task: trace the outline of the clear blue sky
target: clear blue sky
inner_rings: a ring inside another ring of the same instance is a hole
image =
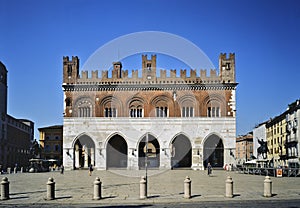
[[[82,65],[92,53],[104,44],[120,36],[141,31],[162,31],[178,35],[191,41],[204,51],[214,64],[218,67],[218,57],[221,52],[234,52],[236,56],[236,69],[238,86],[237,91],[237,134],[244,134],[251,130],[255,125],[279,114],[285,110],[287,105],[300,97],[300,1],[252,0],[193,1],[185,0],[178,1],[156,0],[118,1],[112,0],[43,0],[0,0],[0,59],[6,66],[8,70],[8,113],[17,118],[27,118],[35,122],[36,128],[52,125],[62,124],[63,106],[62,75],[62,56],[78,55]],[[35,138],[39,137],[37,129]]]

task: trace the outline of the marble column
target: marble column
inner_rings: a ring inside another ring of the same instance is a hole
[[[88,168],[88,149],[85,145],[84,148],[84,168]]]
[[[75,145],[75,168],[80,168],[80,161],[79,158],[80,160],[79,155],[79,146],[77,145]]]
[[[95,162],[94,164],[95,152],[94,148],[90,148],[91,162],[91,163],[94,167]]]

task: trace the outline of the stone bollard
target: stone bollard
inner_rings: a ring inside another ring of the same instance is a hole
[[[147,180],[145,176],[142,176],[140,182],[140,199],[146,199],[147,197]]]
[[[20,172],[21,173],[23,173],[23,167],[21,167]]]
[[[7,173],[10,174],[11,174],[11,168],[9,166],[7,169]]]
[[[264,182],[264,197],[272,197],[272,182],[269,176],[266,176]]]
[[[15,166],[14,170],[14,174],[18,173],[17,172],[17,168]]]
[[[5,177],[2,179],[1,186],[1,200],[8,200],[9,198],[9,183],[11,182],[9,182],[7,177]]]
[[[226,182],[226,186],[225,195],[226,197],[231,198],[233,197],[233,181],[231,177],[229,176],[228,176],[225,182]]]
[[[47,196],[46,200],[54,200],[55,198],[55,183],[53,178],[49,178],[47,184]]]
[[[95,181],[94,182],[94,194],[93,199],[96,200],[100,200],[102,198],[101,195],[101,186],[102,182],[101,182],[99,177],[96,177]]]
[[[191,181],[189,177],[187,175],[184,181],[184,198],[188,198],[187,199],[191,198]]]

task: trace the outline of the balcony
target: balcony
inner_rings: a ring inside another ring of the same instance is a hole
[[[296,147],[298,142],[295,138],[294,138],[287,140],[285,143],[285,148],[288,149],[286,148]]]

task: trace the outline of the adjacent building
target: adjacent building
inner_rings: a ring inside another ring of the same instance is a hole
[[[286,166],[286,150],[285,146],[286,140],[286,123],[287,125],[286,118],[286,111],[278,116],[275,117],[271,119],[266,123],[267,141],[268,151],[269,153],[267,158],[270,162],[270,166],[278,167],[279,166]]]
[[[248,134],[240,136],[236,138],[236,150],[235,154],[237,162],[237,164],[244,164],[245,162],[253,159],[253,132],[249,132]]]
[[[0,62],[0,111],[1,115],[0,122],[0,133],[1,131],[0,140],[0,162],[1,168],[5,169],[8,167],[21,167],[21,166],[25,167],[28,165],[30,156],[31,158],[30,148],[34,138],[34,123],[27,119],[17,119],[7,114],[7,74],[8,72],[4,64]]]
[[[62,163],[62,159],[63,135],[63,126],[61,125],[53,125],[55,126],[50,126],[46,127],[38,128],[40,136],[39,141],[41,149],[42,149],[41,154],[41,158],[44,159],[51,160],[55,160],[58,162],[55,164],[59,165]]]
[[[299,130],[300,126],[299,122],[300,114],[300,100],[296,100],[296,101],[288,105],[288,109],[279,115],[264,122],[258,125],[253,129],[254,149],[254,156],[258,159],[264,159],[268,160],[268,165],[272,167],[284,166],[293,167],[299,167],[300,162],[299,149],[299,139],[300,135]]]
[[[289,105],[288,104],[288,108],[286,112],[286,139],[285,143],[286,153],[286,159],[290,167],[299,167],[300,161],[300,109],[300,100],[297,100]]]
[[[101,75],[97,70],[90,73],[86,71],[79,72],[79,57],[63,57],[63,66],[64,117],[63,126],[63,163],[66,169],[73,169],[86,168],[91,165],[102,170],[113,168],[138,169],[145,168],[147,160],[147,168],[166,169],[181,167],[189,167],[195,169],[204,169],[209,161],[215,167],[222,167],[226,164],[235,164],[234,153],[236,144],[235,140],[236,130],[236,99],[235,94],[237,85],[235,77],[235,54],[221,54],[219,58],[219,70],[210,70],[209,76],[206,70],[191,69],[189,74],[186,70],[180,70],[180,76],[176,75],[176,70],[160,70],[156,68],[157,56],[152,54],[150,58],[146,55],[142,55],[141,70],[122,70],[122,62],[114,62],[112,71],[102,71]]]

